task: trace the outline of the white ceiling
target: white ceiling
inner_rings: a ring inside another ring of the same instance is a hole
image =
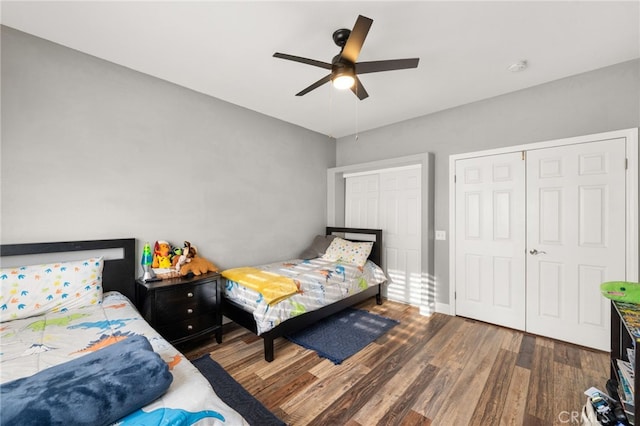
[[[545,2],[424,1],[258,2],[235,1],[161,2],[150,1],[118,2],[75,1],[67,2],[2,1],[1,20],[3,24],[130,68],[303,127],[334,137],[341,137],[640,57],[639,4],[638,0],[622,2],[565,1]],[[360,102],[350,91],[339,92],[328,84],[299,98],[293,95],[327,74],[327,70],[271,57],[275,51],[329,62],[339,50],[330,37],[337,28],[352,28],[359,13],[374,20],[359,59],[363,61],[420,57],[418,69],[362,75],[361,80],[370,97]],[[508,66],[521,58],[528,60],[529,68],[521,73],[508,72]]]

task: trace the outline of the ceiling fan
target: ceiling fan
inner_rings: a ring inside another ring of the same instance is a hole
[[[356,62],[366,37],[373,22],[372,19],[359,15],[352,30],[346,29],[338,29],[333,34],[334,43],[341,48],[340,53],[334,57],[330,63],[277,52],[272,56],[279,58],[293,61],[328,69],[331,73],[299,92],[295,96],[302,96],[332,80],[335,87],[341,89],[349,88],[361,101],[369,96],[358,77],[361,74],[413,68],[418,66],[419,58],[402,59],[362,62]]]

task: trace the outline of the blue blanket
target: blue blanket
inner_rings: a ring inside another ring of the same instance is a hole
[[[166,363],[153,350],[148,340],[142,336],[133,336],[92,353],[59,365],[48,368],[32,376],[15,380],[0,385],[0,424],[41,425],[107,425],[144,406],[161,396],[167,390],[173,379]]]

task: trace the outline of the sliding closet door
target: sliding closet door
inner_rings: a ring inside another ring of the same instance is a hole
[[[529,332],[604,350],[609,350],[609,301],[600,295],[599,287],[603,281],[625,280],[625,139],[617,139],[536,150],[527,152],[527,328]]]
[[[383,253],[384,267],[389,279],[386,287],[387,297],[391,300],[421,306],[423,282],[422,274],[421,251],[422,232],[421,227],[421,167],[405,167],[376,171],[371,173],[347,176],[345,184],[345,223],[347,227],[366,228],[378,228],[383,230]]]
[[[380,212],[381,226],[384,231],[384,249],[387,273],[390,279],[387,286],[387,294],[389,299],[417,306],[421,305],[422,291],[421,236],[421,168],[406,169],[380,173],[380,203],[381,207]]]
[[[455,253],[456,314],[521,330],[525,329],[525,269],[525,165],[521,152],[496,155],[455,161],[455,224]]]

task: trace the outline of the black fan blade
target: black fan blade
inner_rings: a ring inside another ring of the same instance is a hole
[[[366,37],[373,22],[372,19],[359,15],[346,43],[341,53],[342,58],[344,58],[353,63],[355,63],[359,55]]]
[[[355,83],[352,87],[351,89],[354,94],[361,100],[365,99],[369,96],[367,92],[361,82],[360,80],[356,75],[355,79]]]
[[[395,70],[417,68],[419,60],[419,58],[413,58],[409,59],[404,59],[388,60],[364,62],[356,63],[355,67],[357,74],[362,74]]]
[[[276,52],[273,56],[274,57],[293,61],[302,63],[319,67],[330,70],[333,66],[329,63],[324,62],[292,55],[285,54]]]
[[[332,76],[329,74],[301,91],[300,92],[295,95],[297,96],[302,96],[311,91],[330,81]]]

